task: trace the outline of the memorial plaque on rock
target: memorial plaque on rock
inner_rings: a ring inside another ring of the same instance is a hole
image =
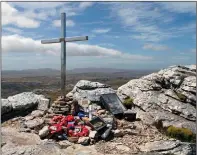
[[[128,110],[124,107],[124,106],[119,98],[115,93],[110,93],[112,94],[105,94],[101,95],[100,99],[104,107],[108,110],[114,115],[123,115],[124,111]]]

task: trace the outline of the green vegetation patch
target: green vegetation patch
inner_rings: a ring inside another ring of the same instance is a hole
[[[186,96],[180,93],[176,92],[176,94],[181,101],[185,102],[187,98]]]
[[[134,101],[132,98],[128,97],[127,97],[123,103],[127,108],[131,108],[133,104],[133,100]]]
[[[195,134],[190,130],[186,128],[180,128],[172,126],[170,126],[170,128],[169,126],[167,130],[166,133],[167,131],[167,136],[172,137],[170,138],[174,138],[185,142],[196,142],[196,134]]]

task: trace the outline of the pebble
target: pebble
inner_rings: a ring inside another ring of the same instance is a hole
[[[25,122],[26,121],[34,119],[34,116],[26,116],[25,118]]]
[[[31,116],[36,117],[42,117],[44,115],[44,111],[38,110],[34,110],[33,112],[32,110]]]
[[[90,138],[88,137],[81,137],[78,139],[78,143],[84,145],[88,145],[90,142]]]
[[[122,130],[117,129],[113,131],[115,137],[122,137],[123,135],[124,134],[120,131]]]
[[[124,145],[117,145],[116,147],[117,149],[125,152],[129,152],[130,150],[130,148]]]
[[[90,138],[94,139],[97,133],[97,131],[90,131],[89,136]]]
[[[46,137],[49,133],[49,126],[45,126],[39,131],[39,135],[41,139],[42,138]]]
[[[59,144],[61,148],[62,149],[66,149],[68,147],[72,145],[72,143],[67,140],[62,140],[64,141],[60,141]]]

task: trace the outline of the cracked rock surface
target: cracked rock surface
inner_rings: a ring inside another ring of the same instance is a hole
[[[191,65],[189,66],[172,66],[166,69],[160,70],[159,72],[150,74],[139,79],[134,79],[130,81],[124,85],[118,88],[117,93],[122,101],[127,97],[131,97],[135,101],[133,101],[137,108],[136,109],[138,117],[146,123],[149,124],[153,124],[159,121],[161,121],[164,127],[168,127],[171,125],[178,127],[184,127],[189,129],[196,133],[196,127],[195,123],[196,119],[196,65]]]
[[[100,96],[103,94],[115,93],[115,89],[114,91],[110,86],[97,82],[93,82],[85,80],[80,80],[74,87],[72,91],[67,94],[67,96],[72,96],[74,99],[79,100],[83,99],[87,99],[91,101],[98,101],[100,100]]]

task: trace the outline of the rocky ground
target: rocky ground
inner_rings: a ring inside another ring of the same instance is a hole
[[[187,128],[195,133],[196,131],[195,123],[196,119],[196,66],[174,66],[167,69],[161,70],[160,72],[151,74],[143,77],[139,79],[135,79],[122,86],[116,91],[109,86],[101,83],[82,80],[77,83],[71,92],[67,94],[67,96],[77,100],[88,99],[92,102],[98,102],[101,94],[115,93],[116,92],[122,101],[129,97],[132,98],[137,114],[137,120],[132,122],[117,119],[117,129],[112,131],[114,134],[112,138],[107,141],[100,140],[87,146],[84,146],[80,144],[72,143],[67,140],[60,141],[56,141],[49,139],[40,139],[39,132],[46,124],[53,115],[49,109],[50,101],[42,95],[37,95],[30,92],[23,93],[8,97],[7,99],[2,99],[2,128],[1,132],[2,136],[2,154],[7,155],[17,155],[21,154],[26,155],[62,154],[71,155],[115,155],[123,154],[128,155],[132,154],[145,155],[153,154],[195,155],[195,144],[181,141],[167,137],[158,130],[158,124],[160,128],[166,128],[172,125],[176,127],[182,127]],[[24,113],[24,117],[20,115]]]
[[[161,126],[165,128],[169,127],[171,125],[178,127],[187,128],[191,130],[196,134],[196,66],[193,65],[188,67],[184,66],[173,66],[155,73],[145,76],[139,79],[135,79],[130,81],[124,85],[120,87],[117,91],[117,93],[122,100],[127,97],[131,97],[135,100],[133,101],[137,108],[136,109],[138,116],[144,123],[152,125],[160,122]]]

